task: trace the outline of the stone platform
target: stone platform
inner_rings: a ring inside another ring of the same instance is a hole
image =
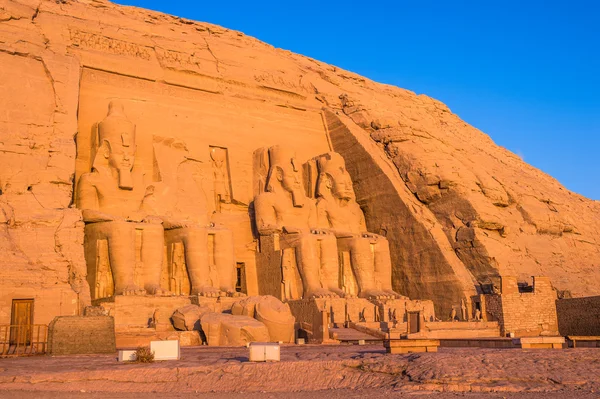
[[[389,339],[384,341],[384,347],[386,348],[386,352],[392,354],[408,353],[421,352],[437,352],[438,348],[440,345],[440,341],[432,339]]]
[[[483,339],[495,339],[500,338],[499,326],[497,322],[428,322],[420,323],[419,332],[413,333],[409,333],[409,323],[389,322],[372,322],[346,323],[351,327],[364,333],[377,337],[395,339],[407,338],[412,339],[430,339],[451,340],[470,339],[474,340]]]
[[[314,299],[292,300],[287,303],[300,328],[310,331],[309,341],[314,343],[329,341],[331,337],[328,331],[330,327],[338,328],[351,326],[364,325],[368,327],[360,328],[361,332],[372,335],[380,336],[380,332],[389,330],[388,326],[401,324],[406,326],[408,318],[412,316],[419,323],[435,319],[433,301],[413,301],[407,298],[380,300],[369,300],[362,298],[312,298]]]
[[[132,329],[128,331],[120,331],[116,333],[116,348],[119,349],[136,348],[140,346],[149,346],[151,341],[174,340],[178,340],[181,347],[196,346],[202,345],[202,338],[199,331],[158,331],[153,328],[146,328],[142,329]]]
[[[494,338],[476,338],[446,339],[440,339],[440,346],[448,348],[486,348],[503,349],[516,348],[511,338],[501,337],[496,337]]]
[[[565,342],[565,337],[522,337],[513,339],[513,344],[523,349],[562,349]]]
[[[593,348],[600,348],[600,336],[575,336],[571,335],[566,337],[568,346],[574,348],[586,347]]]
[[[487,322],[485,321],[462,321],[458,322],[424,322],[421,331],[418,333],[431,339],[464,339],[493,338],[497,338],[501,336],[498,322],[494,321]]]
[[[159,319],[159,323],[170,324],[169,319],[175,310],[184,306],[192,304],[209,307],[211,311],[219,313],[231,309],[233,303],[242,298],[222,297],[211,298],[199,296],[152,296],[148,295],[138,296],[133,295],[131,296],[115,296],[110,298],[95,300],[94,305],[103,307],[108,315],[113,316],[115,321],[115,328],[117,331],[130,328],[143,328],[148,327],[154,322],[153,318],[158,315]]]
[[[148,327],[152,324],[156,311],[166,322],[176,309],[188,305],[192,303],[192,297],[186,296],[151,296],[147,295],[139,296],[123,296],[119,295],[113,297],[94,301],[94,305],[103,307],[108,314],[114,318],[116,331],[122,331],[131,328],[143,328]]]
[[[395,319],[399,322],[406,322],[406,316],[407,312],[420,312],[421,317],[427,321],[435,319],[433,302],[429,301],[411,300],[407,298],[382,300],[369,300],[361,298],[315,298],[313,299],[294,300],[286,302],[290,305],[292,313],[298,321],[303,321],[311,318],[312,312],[316,311],[320,312],[325,310],[330,316],[330,323],[337,324],[343,324],[349,322],[387,322]]]

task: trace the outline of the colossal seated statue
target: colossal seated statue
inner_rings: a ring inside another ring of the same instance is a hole
[[[370,299],[393,299],[401,296],[392,290],[391,265],[388,240],[380,235],[367,232],[364,215],[356,201],[351,179],[346,169],[344,160],[338,153],[330,152],[317,158],[318,175],[316,187],[318,227],[330,231],[337,237],[337,243],[339,251],[349,251],[351,264],[358,283],[359,297]]]
[[[160,220],[149,215],[141,209],[147,186],[144,172],[134,166],[136,149],[135,134],[135,126],[125,115],[122,103],[110,102],[108,114],[98,125],[98,145],[91,172],[81,175],[77,190],[77,207],[82,210],[85,228],[86,261],[95,274],[96,259],[100,242],[107,242],[109,262],[114,284],[114,294],[122,295],[161,294],[160,281],[164,242],[162,225]],[[135,279],[135,268],[138,261],[143,264],[141,280],[144,287],[137,286]],[[102,284],[106,285],[107,275],[100,278]],[[105,287],[99,290],[104,295],[109,295]],[[105,270],[98,274],[106,274]]]
[[[303,287],[303,298],[336,297],[345,295],[339,286],[338,256],[335,236],[317,228],[316,210],[314,201],[306,196],[302,182],[301,168],[292,151],[276,145],[268,149],[269,165],[264,192],[256,196],[254,203],[256,227],[261,236],[278,236],[279,248],[283,250],[293,247]]]
[[[212,213],[208,206],[205,192],[201,185],[200,162],[190,157],[184,143],[168,138],[155,137],[154,149],[161,181],[150,185],[143,207],[159,217],[163,222],[167,247],[182,243],[184,250],[184,259],[190,281],[190,294],[211,297],[215,297],[224,294],[228,296],[239,296],[235,289],[236,276],[235,271],[234,248],[232,232],[211,222],[209,215]],[[177,285],[170,288],[178,294],[183,294]]]

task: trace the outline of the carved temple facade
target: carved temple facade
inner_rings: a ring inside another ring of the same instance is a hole
[[[0,165],[0,246],[4,254],[0,276],[0,325],[19,321],[47,325],[58,315],[81,315],[88,305],[102,305],[118,324],[134,316],[144,325],[157,310],[209,302],[227,307],[240,295],[271,295],[289,303],[297,316],[312,306],[330,314],[333,323],[390,321],[415,324],[416,312],[425,324],[448,318],[454,308],[461,320],[472,320],[502,276],[521,275],[521,261],[531,265],[531,259],[503,261],[507,248],[490,246],[490,254],[482,250],[483,233],[505,235],[509,232],[493,224],[480,228],[466,217],[450,230],[451,218],[442,218],[447,209],[460,204],[445,180],[427,181],[428,174],[418,175],[398,157],[391,157],[405,137],[389,143],[374,132],[383,126],[368,115],[357,99],[381,92],[395,99],[409,94],[389,89],[322,63],[282,51],[238,33],[203,24],[178,22],[159,14],[109,5],[98,9],[82,3],[64,5],[44,2],[35,22],[44,28],[44,36],[22,16],[28,9],[8,4],[5,12],[18,15],[3,25],[0,59],[0,81],[8,95],[2,95]],[[415,121],[424,109],[449,114],[439,102],[411,93],[410,100],[419,105]],[[502,194],[500,200],[482,201],[492,215],[509,207]],[[573,232],[571,223],[552,221],[550,231]],[[448,194],[438,210],[427,199]],[[217,59],[209,44],[218,45],[222,59]],[[100,24],[106,13],[115,21]],[[487,197],[502,191],[487,189]],[[290,152],[285,157],[276,148]]]

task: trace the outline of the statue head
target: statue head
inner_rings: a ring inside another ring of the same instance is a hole
[[[279,146],[274,146],[269,149],[269,162],[270,166],[266,184],[266,191],[272,192],[276,192],[280,189],[289,192],[292,196],[294,206],[303,207],[306,196],[302,182],[302,171],[293,151]]]
[[[101,156],[107,163],[109,167],[117,171],[119,175],[119,188],[133,190],[133,184],[132,171],[134,164],[136,147],[135,142],[135,126],[125,115],[123,105],[119,102],[111,101],[108,108],[108,114],[98,125],[99,147],[97,156]]]
[[[338,199],[349,201],[355,199],[355,194],[353,188],[352,181],[349,174],[346,169],[344,160],[340,154],[334,152],[330,152],[318,158],[317,163],[318,167],[317,196],[325,196],[329,194]]]

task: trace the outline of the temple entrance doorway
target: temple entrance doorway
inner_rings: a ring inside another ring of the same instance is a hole
[[[13,299],[12,303],[10,341],[10,345],[28,345],[31,340],[31,332],[33,321],[33,315],[34,299]]]
[[[247,293],[246,280],[245,263],[243,262],[237,262],[236,265],[236,287],[235,287],[237,292]]]
[[[408,331],[410,334],[417,333],[420,331],[420,312],[408,312]]]

